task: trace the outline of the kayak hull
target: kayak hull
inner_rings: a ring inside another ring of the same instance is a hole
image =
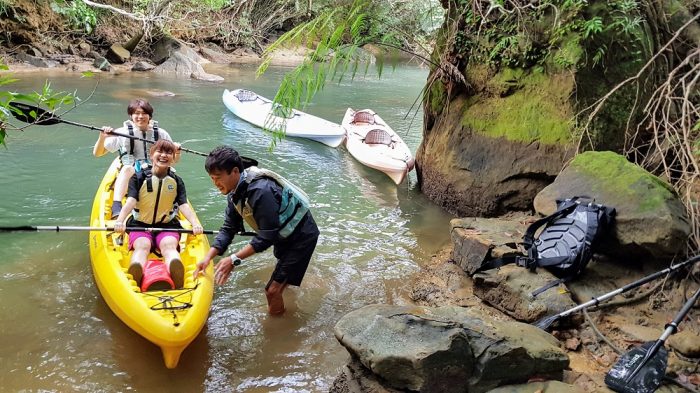
[[[91,262],[94,279],[103,298],[115,315],[134,331],[161,348],[165,365],[169,368],[176,368],[183,351],[197,336],[206,324],[213,296],[213,269],[210,265],[204,275],[193,281],[192,276],[196,262],[204,256],[209,249],[208,239],[203,235],[182,234],[180,241],[181,259],[185,268],[185,282],[183,288],[174,290],[141,292],[136,283],[127,271],[130,261],[130,253],[128,249],[128,235],[119,235],[111,231],[90,231],[89,242]],[[112,227],[114,223],[110,218],[113,183],[119,169],[119,161],[115,160],[106,173],[96,193],[91,214],[91,227]],[[179,217],[184,228],[191,228],[184,217]],[[157,255],[151,254],[148,259],[159,259]]]
[[[358,111],[348,108],[342,122],[342,126],[346,132],[346,147],[349,153],[359,162],[371,168],[381,171],[391,178],[397,185],[403,182],[410,171],[414,169],[415,161],[408,147],[396,132],[388,126],[380,116],[368,109]],[[369,123],[354,121],[355,114],[359,112],[370,114],[372,119]],[[368,143],[370,133],[381,134],[383,143]]]
[[[346,133],[340,125],[298,110],[293,110],[293,116],[287,118],[271,115],[273,105],[272,101],[249,90],[239,89],[230,91],[226,89],[223,94],[222,98],[225,105],[233,114],[250,123],[264,129],[279,129],[284,127],[285,136],[305,138],[313,140],[335,148],[342,144]]]

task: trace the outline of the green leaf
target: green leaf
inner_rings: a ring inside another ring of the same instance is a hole
[[[0,85],[4,85],[12,83],[18,81],[18,79],[16,79],[9,75],[3,75],[1,76],[0,77]]]

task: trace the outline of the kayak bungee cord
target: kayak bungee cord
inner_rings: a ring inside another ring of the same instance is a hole
[[[158,299],[158,302],[149,308],[154,311],[161,311],[163,310],[172,312],[173,318],[173,325],[177,327],[180,325],[176,311],[184,310],[194,307],[191,302],[179,300],[176,298],[190,293],[197,289],[199,285],[199,277],[194,287],[190,288],[183,288],[185,290],[175,295],[156,295],[145,292],[140,293],[147,296],[153,297]]]

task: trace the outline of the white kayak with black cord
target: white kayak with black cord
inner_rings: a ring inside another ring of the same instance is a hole
[[[414,158],[409,148],[396,132],[385,123],[383,119],[370,109],[365,109],[358,111],[348,108],[342,122],[342,126],[346,133],[346,147],[349,153],[362,164],[385,173],[398,185],[402,182],[414,167]]]
[[[239,89],[230,91],[226,89],[222,97],[225,106],[238,117],[258,127],[274,130],[283,129],[286,136],[311,139],[332,147],[337,147],[342,143],[345,137],[345,132],[340,125],[295,109],[292,109],[288,116],[281,116],[279,111],[273,111],[273,102],[249,90]]]

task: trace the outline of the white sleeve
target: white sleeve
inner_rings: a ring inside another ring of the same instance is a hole
[[[168,132],[164,129],[163,128],[159,128],[158,133],[159,131],[159,138],[163,137],[162,138],[164,139],[172,142],[172,139]]]
[[[110,152],[113,152],[118,151],[121,145],[121,139],[123,139],[123,137],[112,136],[107,138],[106,137],[104,144],[104,148]]]
[[[121,146],[126,146],[128,143],[128,138],[117,136],[110,136],[105,140],[104,145],[105,149],[111,152],[115,152],[119,150]],[[121,127],[113,131],[116,133],[124,134],[128,134],[128,129]]]

